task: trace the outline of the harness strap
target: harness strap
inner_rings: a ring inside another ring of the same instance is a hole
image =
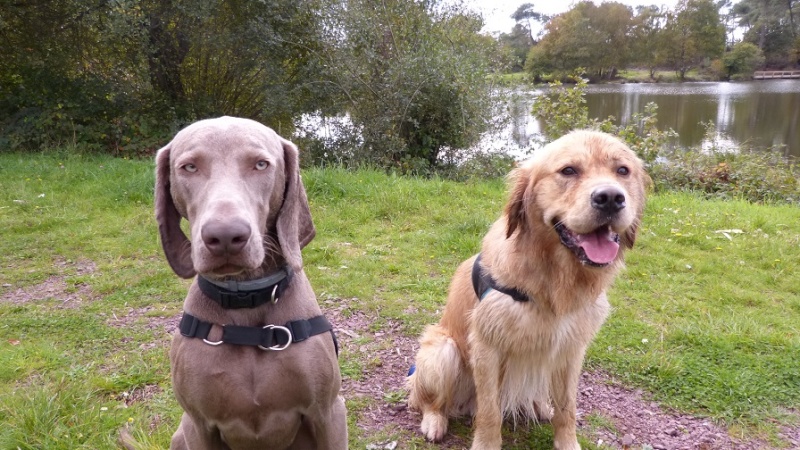
[[[198,286],[203,293],[226,309],[253,308],[268,303],[276,303],[292,280],[293,272],[289,266],[285,266],[269,276],[259,280],[243,282],[220,282],[208,280],[202,276],[197,276]]]
[[[480,265],[481,258],[481,254],[479,253],[472,267],[472,280],[473,288],[480,302],[491,290],[498,291],[511,297],[516,301],[524,302],[531,301],[527,294],[515,288],[502,286],[489,274],[487,270]]]
[[[338,342],[333,331],[333,327],[323,314],[309,319],[304,319],[287,322],[284,326],[272,325],[267,325],[260,327],[252,327],[233,325],[219,325],[223,328],[222,338],[218,341],[207,341],[209,334],[215,324],[201,320],[191,314],[184,312],[179,325],[181,335],[192,338],[200,338],[210,345],[230,344],[234,345],[255,346],[263,350],[283,350],[292,344],[304,341],[310,337],[327,332],[331,333],[338,357],[339,350]]]

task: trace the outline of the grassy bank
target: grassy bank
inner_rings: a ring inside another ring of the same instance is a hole
[[[629,68],[620,70],[614,80],[610,81],[604,80],[599,83],[652,83],[656,82],[661,83],[677,83],[681,82],[679,75],[675,71],[667,70],[656,70],[652,79],[648,70],[644,69]],[[531,79],[528,73],[523,72],[499,74],[495,79],[498,83],[505,86],[513,86],[530,83]],[[702,74],[695,68],[687,72],[685,81],[717,81],[709,76]],[[543,85],[551,81],[551,77],[547,76],[542,84]]]
[[[179,314],[187,283],[172,274],[160,251],[152,210],[152,162],[64,154],[30,155],[0,155],[0,383],[0,448],[42,449],[113,448],[118,428],[126,425],[149,448],[165,448],[181,414],[170,387],[165,325]],[[800,282],[800,208],[788,206],[765,206],[736,201],[708,201],[689,194],[665,193],[651,196],[639,240],[628,258],[628,268],[609,294],[615,310],[588,354],[587,367],[602,370],[646,391],[665,406],[723,421],[732,432],[766,439],[779,448],[776,427],[799,420],[789,409],[800,404]],[[304,252],[306,270],[321,301],[330,304],[348,298],[345,314],[370,316],[372,330],[389,330],[413,337],[438,316],[455,265],[478,249],[480,238],[501,209],[505,198],[503,181],[466,183],[393,177],[372,171],[313,170],[303,173],[318,234]],[[349,398],[351,448],[362,448],[376,437],[355,424],[373,405],[363,399]],[[368,378],[376,360],[368,364],[359,348],[344,348],[340,360],[345,378]],[[379,436],[397,439],[403,448],[425,448],[418,439],[384,430]],[[533,429],[525,440],[547,439],[546,427]],[[388,392],[385,396],[402,401],[402,392]]]

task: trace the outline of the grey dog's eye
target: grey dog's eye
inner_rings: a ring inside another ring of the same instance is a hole
[[[627,166],[622,166],[617,169],[617,173],[624,176],[629,174],[630,172],[630,171]]]
[[[268,161],[264,160],[261,160],[257,162],[255,166],[255,169],[261,171],[261,170],[265,170],[269,165]]]
[[[193,173],[197,172],[198,169],[197,168],[194,164],[185,164],[182,168],[188,172]]]
[[[559,172],[562,174],[568,176],[572,176],[577,174],[577,170],[574,168],[570,166],[564,168]]]

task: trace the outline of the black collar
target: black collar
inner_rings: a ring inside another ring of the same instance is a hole
[[[489,274],[487,270],[480,265],[481,257],[479,253],[472,267],[472,281],[474,290],[480,302],[487,295],[490,290],[496,290],[511,297],[516,301],[525,302],[530,301],[528,295],[515,288],[502,286]]]
[[[288,265],[267,276],[256,280],[244,281],[212,281],[200,275],[198,277],[198,286],[203,293],[226,309],[254,308],[267,303],[276,303],[290,283],[294,273]]]

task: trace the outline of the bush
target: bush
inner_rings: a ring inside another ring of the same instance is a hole
[[[764,64],[765,60],[763,51],[757,46],[748,42],[739,42],[733,46],[732,50],[724,55],[722,59],[722,66],[724,66],[728,78],[733,77],[737,79],[752,79],[754,73],[756,69]]]
[[[552,94],[538,96],[534,101],[533,114],[542,120],[545,140],[542,144],[553,140],[575,129],[595,129],[615,135],[624,140],[644,162],[648,170],[655,164],[660,153],[677,134],[672,130],[661,131],[657,127],[657,105],[653,103],[646,104],[644,113],[633,114],[631,123],[627,125],[615,125],[613,116],[600,120],[588,118],[585,96],[587,81],[580,76],[580,70],[571,76],[575,81],[575,86],[566,88],[558,81],[551,83]]]
[[[332,83],[338,89],[339,101],[335,109],[347,114],[352,124],[345,124],[334,133],[337,138],[357,144],[348,163],[367,164],[405,173],[424,174],[438,169],[441,155],[449,149],[465,149],[476,143],[491,121],[491,61],[495,56],[496,42],[491,38],[480,34],[481,18],[439,2],[412,2],[394,0],[383,3],[381,8],[376,8],[373,1],[349,1],[345,10],[334,9],[329,15],[327,27],[330,48],[325,65],[331,68]],[[344,156],[335,151],[327,151],[329,157],[336,161]],[[332,142],[334,149],[341,146]]]
[[[703,150],[676,150],[665,152],[663,162],[654,166],[651,170],[656,189],[690,190],[704,192],[710,198],[743,199],[755,202],[800,204],[800,168],[776,149],[757,150],[744,146],[732,151],[720,147],[716,142],[717,130],[710,122],[706,127],[705,141],[712,143]]]

